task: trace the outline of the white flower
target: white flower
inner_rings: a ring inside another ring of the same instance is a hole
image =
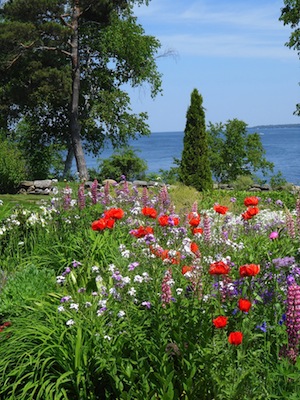
[[[58,307],[58,311],[61,312],[65,311],[64,305],[63,307],[62,305]]]
[[[125,277],[123,277],[122,282],[125,284],[129,284],[131,280],[131,278],[127,276]]]
[[[181,295],[183,291],[183,289],[181,288],[177,288],[176,291],[177,295]]]
[[[67,326],[71,326],[75,324],[75,321],[73,319],[69,319],[66,323]]]
[[[135,296],[136,294],[136,289],[134,287],[130,288],[130,290],[128,292],[129,295],[131,296]]]
[[[143,277],[139,275],[136,275],[134,278],[134,282],[141,283],[143,282]]]
[[[79,304],[75,303],[71,303],[70,305],[70,309],[73,309],[77,311],[79,310]]]
[[[124,250],[126,251],[121,252],[121,255],[125,258],[129,258],[130,256],[130,251],[128,250]]]
[[[114,264],[110,264],[109,263],[108,270],[113,273],[115,271],[116,267]]]
[[[122,310],[121,309],[117,315],[119,318],[123,318],[125,315],[125,311]]]
[[[99,267],[97,266],[92,266],[91,270],[92,268],[92,272],[98,272],[99,271]]]
[[[85,305],[86,309],[87,308],[92,306],[92,303],[90,302],[86,302]]]
[[[99,306],[102,307],[106,307],[107,303],[107,300],[100,300],[98,303]]]
[[[106,339],[110,341],[112,338],[108,335],[104,335],[104,339]]]
[[[57,276],[56,278],[56,282],[59,284],[61,284],[65,282],[65,277],[63,276]]]

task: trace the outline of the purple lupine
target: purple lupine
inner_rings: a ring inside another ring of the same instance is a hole
[[[161,289],[162,289],[161,299],[163,308],[164,307],[166,307],[166,304],[170,303],[172,299],[172,294],[171,287],[173,284],[172,274],[172,270],[170,269],[168,269],[165,273],[162,283]]]
[[[295,226],[294,220],[292,215],[288,209],[286,212],[286,225],[288,234],[293,240],[296,237]]]
[[[286,321],[285,321],[287,329],[288,339],[288,345],[286,353],[287,357],[293,362],[295,362],[298,355],[299,350],[298,349],[300,338],[300,287],[295,282],[288,286],[287,303]]]
[[[92,204],[97,204],[98,200],[98,183],[97,179],[94,179],[93,184],[92,182],[91,190]]]
[[[296,222],[298,233],[300,236],[300,192],[296,202]]]
[[[198,213],[198,205],[197,201],[195,201],[192,206],[191,212],[196,213]]]
[[[165,184],[160,191],[159,194],[159,204],[162,211],[166,211],[170,205],[171,203],[171,202],[167,188],[167,187]]]
[[[78,191],[78,206],[80,210],[84,209],[85,207],[85,201],[84,188],[84,184],[80,184]]]
[[[129,188],[128,181],[125,179],[123,182],[123,192],[127,194],[129,194],[130,190],[129,192]],[[124,174],[123,177],[125,178]]]
[[[210,242],[211,240],[211,228],[210,217],[206,214],[204,214],[204,218],[203,222],[204,226],[204,241],[206,242]]]
[[[71,204],[71,197],[72,189],[67,185],[65,189],[64,189],[63,206],[65,210],[69,209]]]
[[[143,187],[142,194],[142,199],[141,197],[143,207],[146,207],[149,203],[149,195],[147,187]]]

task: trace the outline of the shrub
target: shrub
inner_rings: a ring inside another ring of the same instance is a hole
[[[25,162],[22,156],[20,151],[12,144],[5,140],[0,145],[0,193],[16,193],[20,181],[24,180],[26,176]]]
[[[233,183],[234,189],[241,191],[242,190],[248,190],[254,182],[251,176],[247,175],[243,176],[242,174],[242,176],[238,176],[234,182]]]
[[[109,178],[116,180],[120,180],[121,176],[125,175],[128,180],[141,179],[145,177],[145,172],[147,169],[147,164],[145,161],[138,157],[135,150],[129,147],[125,147],[115,152],[112,156],[107,159],[102,160],[99,165],[99,169],[100,171],[98,175],[101,180]]]

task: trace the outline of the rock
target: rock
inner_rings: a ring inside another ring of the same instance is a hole
[[[33,183],[33,184],[35,187],[36,188],[42,189],[51,188],[52,186],[52,180],[50,179],[46,179],[44,180],[35,180]]]
[[[265,185],[261,185],[260,187],[262,191],[270,191],[271,190],[271,186],[267,184],[263,184]]]
[[[105,179],[105,181],[104,179],[102,183],[104,186],[107,182],[111,185],[116,185],[117,183],[115,180],[111,179]]]
[[[27,188],[33,186],[34,186],[34,182],[32,181],[23,181],[20,183],[20,187],[23,188]]]
[[[142,187],[146,187],[148,186],[148,182],[146,181],[139,180],[135,180],[134,182],[133,180],[133,185],[136,186]]]

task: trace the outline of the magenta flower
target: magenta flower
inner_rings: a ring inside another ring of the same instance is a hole
[[[270,239],[273,240],[277,239],[279,237],[279,233],[277,231],[273,231],[269,236]]]

